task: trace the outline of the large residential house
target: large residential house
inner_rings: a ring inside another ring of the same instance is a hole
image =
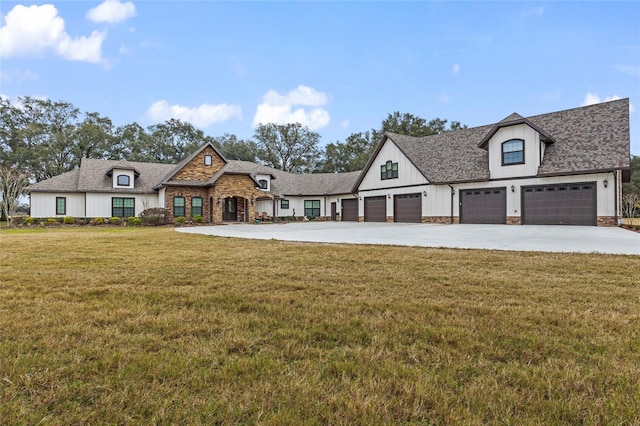
[[[624,99],[584,107],[527,117],[515,113],[494,124],[423,137],[413,137],[391,133],[385,133],[362,172],[329,174],[293,174],[249,162],[227,160],[212,144],[206,144],[178,165],[83,159],[80,168],[29,186],[32,217],[52,217],[61,216],[90,217],[135,216],[147,208],[164,207],[175,217],[200,215],[206,223],[249,222],[264,212],[269,216],[304,216],[329,220],[388,222],[601,225],[615,225],[620,217],[622,182],[630,178],[629,99]]]

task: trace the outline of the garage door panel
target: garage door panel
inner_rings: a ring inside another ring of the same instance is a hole
[[[523,187],[522,198],[522,223],[533,225],[580,225],[595,226],[597,222],[596,184],[592,182],[584,183],[558,184]]]
[[[506,224],[506,187],[500,188],[489,188],[461,190],[461,223],[488,224]]]
[[[413,223],[421,223],[422,217],[422,208],[421,193],[414,193],[412,194],[400,194],[394,196],[394,222]]]
[[[386,222],[386,196],[376,196],[372,197],[364,197],[364,220],[367,222]]]
[[[342,199],[342,221],[358,221],[358,199]]]

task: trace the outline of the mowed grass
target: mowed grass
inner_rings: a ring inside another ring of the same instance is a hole
[[[182,234],[170,229],[75,229],[2,231],[0,262],[0,424],[471,424],[640,424],[640,256],[529,253],[372,246],[307,244],[243,240]]]

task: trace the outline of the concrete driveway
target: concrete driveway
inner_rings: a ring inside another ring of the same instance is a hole
[[[350,222],[304,222],[283,224],[238,224],[177,228],[178,232],[253,239],[271,239],[287,241],[330,243],[375,244],[412,246],[525,251],[601,253],[640,255],[640,234],[614,227],[556,226],[456,225]]]

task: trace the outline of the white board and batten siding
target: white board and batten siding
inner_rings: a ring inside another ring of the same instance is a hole
[[[387,139],[367,172],[359,186],[358,190],[361,191],[373,190],[381,188],[399,187],[413,185],[428,184],[427,180],[403,153],[398,148],[393,142]],[[388,162],[398,163],[398,178],[382,180],[381,177],[380,167]]]
[[[96,217],[102,217],[104,218],[111,217],[112,213],[112,198],[134,198],[135,216],[138,216],[145,209],[150,208],[163,207],[163,204],[160,204],[158,194],[123,194],[101,193],[87,193],[86,195],[87,209],[85,217],[95,218]]]
[[[316,196],[312,195],[304,196],[285,196],[282,198],[289,201],[289,208],[282,208],[281,199],[275,200],[275,213],[272,200],[266,200],[256,201],[256,213],[267,212],[268,216],[284,217],[290,217],[294,215],[295,210],[295,217],[303,217],[305,212],[305,201],[316,200],[320,201],[320,216],[331,216],[331,203],[336,203],[336,211],[338,215],[341,210],[341,199],[353,198],[353,194],[339,194],[335,195],[320,195]]]
[[[30,195],[31,217],[38,218],[61,217],[65,216],[80,217],[85,217],[85,193],[55,193],[33,192]],[[66,198],[66,210],[64,215],[56,215],[56,198],[61,197]]]
[[[498,130],[488,142],[489,163],[490,179],[496,179],[513,178],[518,177],[535,176],[541,163],[541,153],[545,148],[546,144],[540,141],[540,135],[536,130],[525,124],[520,124],[502,128]],[[515,139],[524,140],[524,164],[502,165],[502,143]]]

